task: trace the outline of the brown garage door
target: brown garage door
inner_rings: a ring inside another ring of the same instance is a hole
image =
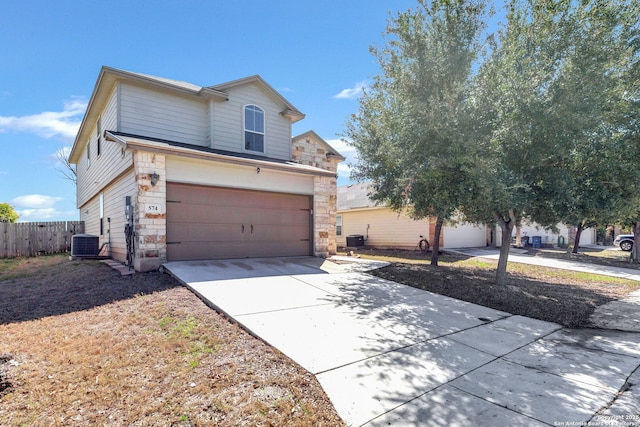
[[[169,261],[184,260],[311,255],[311,196],[253,191],[172,183],[167,183],[167,256]]]

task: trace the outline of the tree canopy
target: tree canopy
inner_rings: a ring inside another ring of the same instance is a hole
[[[378,60],[382,71],[361,99],[359,112],[352,116],[345,135],[349,143],[356,147],[361,161],[355,168],[354,176],[360,179],[371,179],[373,183],[372,199],[385,202],[394,209],[401,210],[409,207],[409,212],[414,218],[437,217],[436,234],[433,239],[432,264],[437,264],[439,234],[444,220],[451,220],[468,188],[469,174],[474,161],[472,141],[465,135],[468,112],[465,107],[473,65],[481,48],[481,35],[485,25],[483,17],[487,12],[485,1],[420,1],[416,9],[400,13],[388,23],[386,45],[370,49]]]
[[[0,222],[4,222],[13,223],[17,222],[19,216],[11,205],[7,203],[0,203]]]
[[[485,1],[420,1],[416,9],[399,14],[389,22],[384,47],[371,49],[381,66],[381,73],[361,99],[359,111],[348,122],[345,139],[357,149],[360,157],[353,178],[373,180],[374,198],[398,210],[410,206],[415,217],[451,219],[456,212],[474,223],[498,224],[502,232],[501,254],[495,281],[504,285],[512,230],[524,219],[552,228],[560,221],[582,227],[598,221],[614,221],[637,214],[640,203],[640,158],[638,146],[639,77],[638,50],[640,43],[638,3],[628,0],[585,0],[577,3],[569,0],[511,0],[507,5],[506,21],[497,34],[484,37],[487,14]]]

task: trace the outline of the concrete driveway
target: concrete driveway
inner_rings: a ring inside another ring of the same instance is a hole
[[[212,306],[224,313],[316,375],[342,418],[352,426],[484,426],[507,425],[512,426],[579,425],[613,420],[624,426],[640,425],[640,334],[606,330],[567,330],[556,324],[518,316],[423,291],[368,275],[366,270],[379,267],[380,263],[338,258],[333,262],[315,258],[275,258],[211,261],[169,262],[164,267]]]

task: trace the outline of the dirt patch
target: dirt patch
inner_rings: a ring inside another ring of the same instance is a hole
[[[158,272],[123,276],[101,263],[93,261],[73,262],[62,256],[42,258],[44,267],[37,268],[37,260],[29,261],[30,266],[2,264],[0,278],[0,389],[0,425],[155,425],[200,426],[275,425],[325,426],[344,425],[315,377],[276,350],[255,338],[208,307],[192,293],[169,276]]]

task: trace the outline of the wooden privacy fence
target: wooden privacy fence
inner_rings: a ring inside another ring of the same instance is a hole
[[[44,254],[66,252],[71,250],[72,235],[76,234],[80,234],[84,233],[84,221],[60,221],[58,222],[0,223],[0,258],[8,258],[24,256],[34,256]]]

